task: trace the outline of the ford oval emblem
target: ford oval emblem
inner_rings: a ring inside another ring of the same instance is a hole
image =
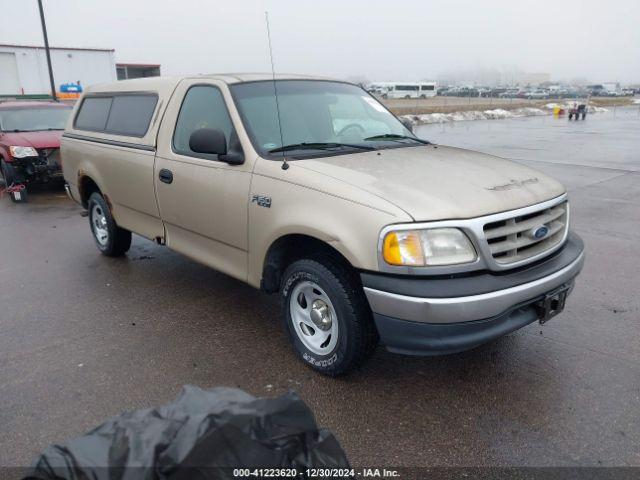
[[[533,238],[537,239],[541,239],[545,237],[548,234],[549,230],[547,226],[543,225],[535,227],[531,230],[531,234]]]

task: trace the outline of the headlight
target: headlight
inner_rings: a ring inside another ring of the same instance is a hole
[[[386,234],[383,243],[383,259],[390,265],[419,267],[426,266],[452,265],[472,262],[477,259],[476,251],[467,236],[460,230],[456,228],[437,228],[421,230],[406,230],[392,231]]]
[[[15,158],[36,157],[39,155],[35,148],[31,147],[19,146],[9,146],[11,156]]]

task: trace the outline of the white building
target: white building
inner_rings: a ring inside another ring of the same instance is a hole
[[[19,95],[50,94],[50,84],[45,49],[42,47],[0,44],[0,95]],[[50,51],[55,85],[57,92],[62,84],[79,82],[83,87],[96,83],[116,81],[116,72],[115,53],[113,49],[69,48],[63,48],[51,47]]]
[[[606,83],[602,83],[603,90],[610,93],[616,93],[622,90],[619,82],[604,82]]]

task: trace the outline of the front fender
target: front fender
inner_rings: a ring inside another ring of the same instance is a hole
[[[259,288],[265,259],[270,247],[279,239],[287,235],[297,234],[315,238],[331,246],[347,259],[352,266],[358,269],[378,271],[378,237],[383,227],[389,224],[410,220],[409,216],[395,215],[372,207],[300,185],[279,181],[274,185],[274,179],[254,175],[252,186],[252,192],[271,192],[271,202],[270,207],[261,206],[253,202],[249,203],[248,212],[249,227],[248,277],[248,283]]]

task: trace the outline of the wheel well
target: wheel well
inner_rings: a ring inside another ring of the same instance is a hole
[[[80,177],[78,184],[79,191],[83,207],[87,208],[88,204],[89,197],[95,192],[101,192],[97,184],[89,177],[85,175],[85,176]]]
[[[283,273],[290,264],[299,259],[322,255],[331,257],[349,267],[352,267],[348,260],[337,250],[325,242],[311,236],[300,234],[291,234],[282,237],[275,241],[268,250],[264,263],[261,284],[261,289],[269,293],[276,293],[280,288]]]

